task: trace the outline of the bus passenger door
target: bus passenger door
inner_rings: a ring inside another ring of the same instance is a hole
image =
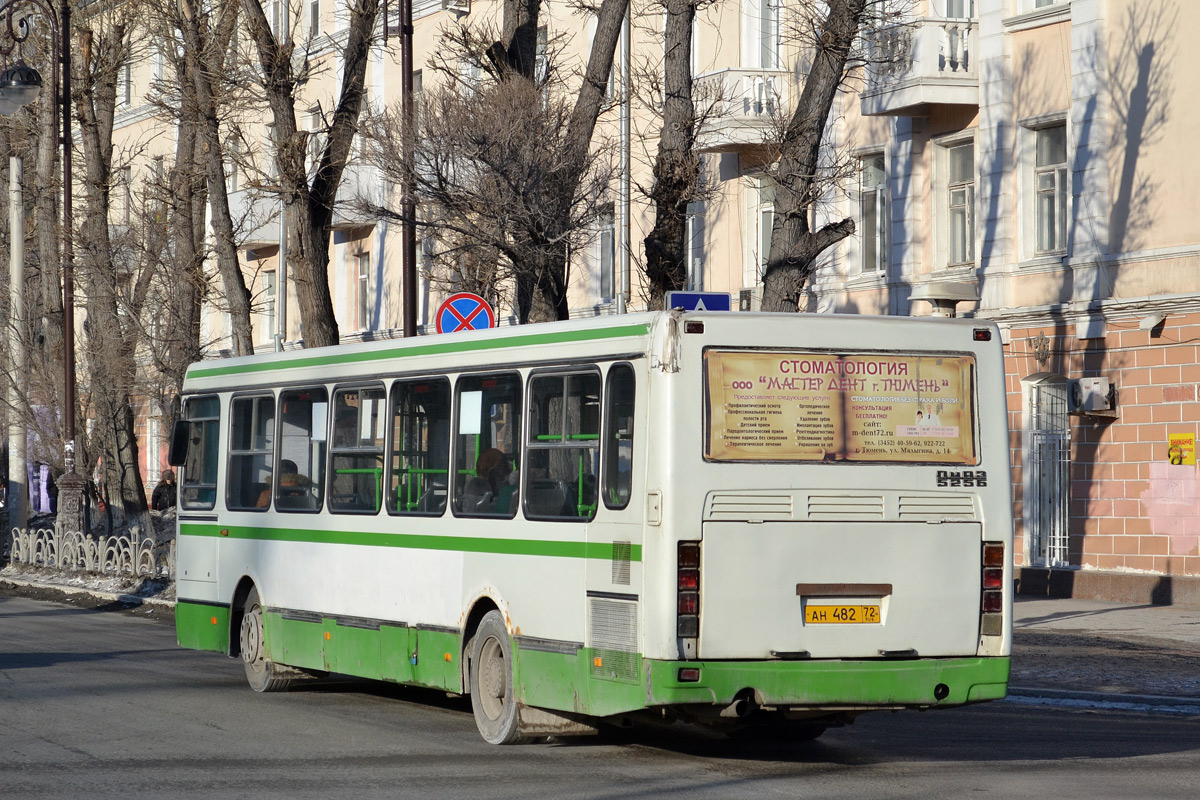
[[[631,364],[613,364],[605,379],[596,515],[587,526],[586,609],[587,620],[585,641],[590,677],[605,684],[592,684],[592,713],[604,714],[606,698],[619,703],[626,692],[622,685],[635,692],[641,680],[641,659],[640,610],[642,582],[641,558],[643,537],[642,508],[634,488],[642,484],[645,477],[634,472],[634,463],[644,463],[644,459],[635,459],[635,423],[636,375]]]

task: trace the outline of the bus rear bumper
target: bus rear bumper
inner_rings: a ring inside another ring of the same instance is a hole
[[[729,661],[645,661],[648,707],[687,704],[726,705],[750,695],[758,706],[788,709],[825,710],[853,710],[944,707],[1004,698],[1011,668],[1009,657],[895,660]],[[683,670],[699,670],[698,681],[680,681]]]

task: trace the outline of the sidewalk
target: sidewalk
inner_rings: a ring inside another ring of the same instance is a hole
[[[1018,596],[1014,605],[1014,639],[1010,695],[1018,701],[1130,707],[1135,710],[1150,708],[1200,714],[1200,608],[1163,605],[1128,605],[1067,598],[1029,598]]]

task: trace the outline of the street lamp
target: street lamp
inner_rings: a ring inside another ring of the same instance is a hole
[[[67,532],[83,529],[82,492],[85,481],[76,474],[75,405],[76,378],[75,374],[72,191],[71,159],[72,145],[70,102],[71,55],[65,42],[70,30],[70,0],[62,0],[57,16],[51,7],[40,0],[7,0],[0,8],[0,56],[8,57],[17,51],[17,63],[0,73],[0,113],[12,114],[38,97],[43,83],[39,72],[21,61],[21,48],[32,33],[32,24],[40,20],[45,22],[51,35],[52,87],[58,92],[56,110],[61,118],[62,132],[63,207],[62,211],[63,227],[62,267],[63,295],[64,430],[65,434],[64,474],[59,480],[59,512]]]

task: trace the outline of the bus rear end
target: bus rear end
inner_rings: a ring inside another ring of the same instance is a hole
[[[679,373],[662,382],[672,386],[658,401],[694,410],[672,414],[672,441],[684,441],[689,423],[702,433],[700,460],[694,442],[674,445],[670,457],[677,465],[696,460],[694,490],[663,498],[663,556],[674,560],[673,584],[660,600],[672,606],[676,660],[651,664],[651,701],[733,721],[786,716],[821,722],[847,721],[862,710],[956,706],[1005,696],[1011,639],[1011,507],[1006,406],[999,332],[987,322],[802,316],[688,315],[678,321]],[[678,377],[702,377],[702,402],[686,402]]]

